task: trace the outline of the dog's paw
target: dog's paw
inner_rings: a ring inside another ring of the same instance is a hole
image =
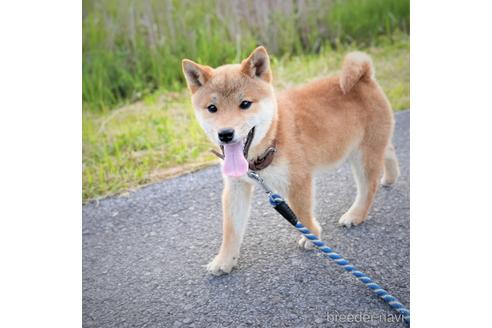
[[[363,221],[364,223],[365,218],[359,215],[349,212],[347,212],[340,218],[338,222],[340,226],[341,225],[347,227],[354,225],[354,226],[362,223]]]
[[[217,275],[227,274],[231,272],[234,267],[237,263],[237,257],[226,257],[219,255],[218,255],[206,266],[207,270],[210,274]]]
[[[309,240],[303,236],[301,236],[301,238],[298,243],[298,245],[301,249],[310,250],[314,249],[316,246]],[[314,217],[312,220],[312,225],[310,230],[313,234],[319,238],[321,238],[322,230],[322,228],[319,223]]]
[[[386,177],[383,177],[380,181],[381,186],[385,188],[389,188],[393,186],[395,184],[396,180],[397,179],[390,179]]]
[[[303,236],[301,236],[300,241],[299,239],[298,245],[301,249],[310,250],[314,249],[315,247],[313,243]]]

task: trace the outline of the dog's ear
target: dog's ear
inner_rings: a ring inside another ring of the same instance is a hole
[[[253,78],[258,78],[262,79],[267,82],[272,82],[272,75],[270,67],[269,57],[266,49],[262,46],[260,46],[251,53],[248,58],[243,61],[241,65],[241,71],[245,74]]]
[[[185,77],[187,81],[188,86],[191,92],[194,93],[208,81],[211,77],[213,72],[212,68],[208,66],[200,65],[192,61],[187,59],[182,59],[182,69]]]

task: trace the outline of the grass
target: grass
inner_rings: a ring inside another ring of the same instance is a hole
[[[208,151],[212,146],[208,141],[195,119],[187,91],[182,89],[178,91],[156,91],[145,96],[141,101],[109,111],[93,111],[85,109],[83,113],[83,201],[123,192],[133,188],[203,166],[216,160]],[[372,56],[376,67],[376,76],[390,100],[395,110],[409,109],[409,40],[407,34],[400,34],[389,39],[385,37],[377,42],[380,46],[363,49]],[[276,88],[280,90],[330,74],[336,73],[340,68],[343,55],[358,47],[338,45],[336,50],[328,48],[319,54],[277,57],[271,58]]]
[[[397,31],[409,32],[409,0],[223,0],[83,0],[83,108],[92,111],[105,111],[142,99],[160,89],[178,91],[183,88],[184,82],[180,69],[181,58],[187,57],[214,66],[227,62],[237,61],[247,55],[250,50],[259,44],[266,46],[273,55],[280,56],[303,55],[324,53],[327,48],[335,48],[339,44],[355,43],[366,46],[376,46],[380,35],[391,35]]]

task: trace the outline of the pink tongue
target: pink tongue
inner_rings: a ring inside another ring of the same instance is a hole
[[[245,175],[248,169],[248,163],[244,156],[243,151],[243,144],[240,142],[233,144],[228,144],[224,145],[224,153],[225,155],[223,168],[223,172],[226,176],[230,176],[239,177]]]

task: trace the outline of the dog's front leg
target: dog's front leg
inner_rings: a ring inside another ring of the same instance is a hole
[[[224,177],[224,187],[222,199],[223,211],[223,240],[218,255],[208,264],[207,269],[210,273],[217,275],[225,273],[230,273],[232,269],[237,263],[239,256],[240,248],[247,221],[249,216],[251,196],[253,188],[251,184],[240,180],[236,178]]]

